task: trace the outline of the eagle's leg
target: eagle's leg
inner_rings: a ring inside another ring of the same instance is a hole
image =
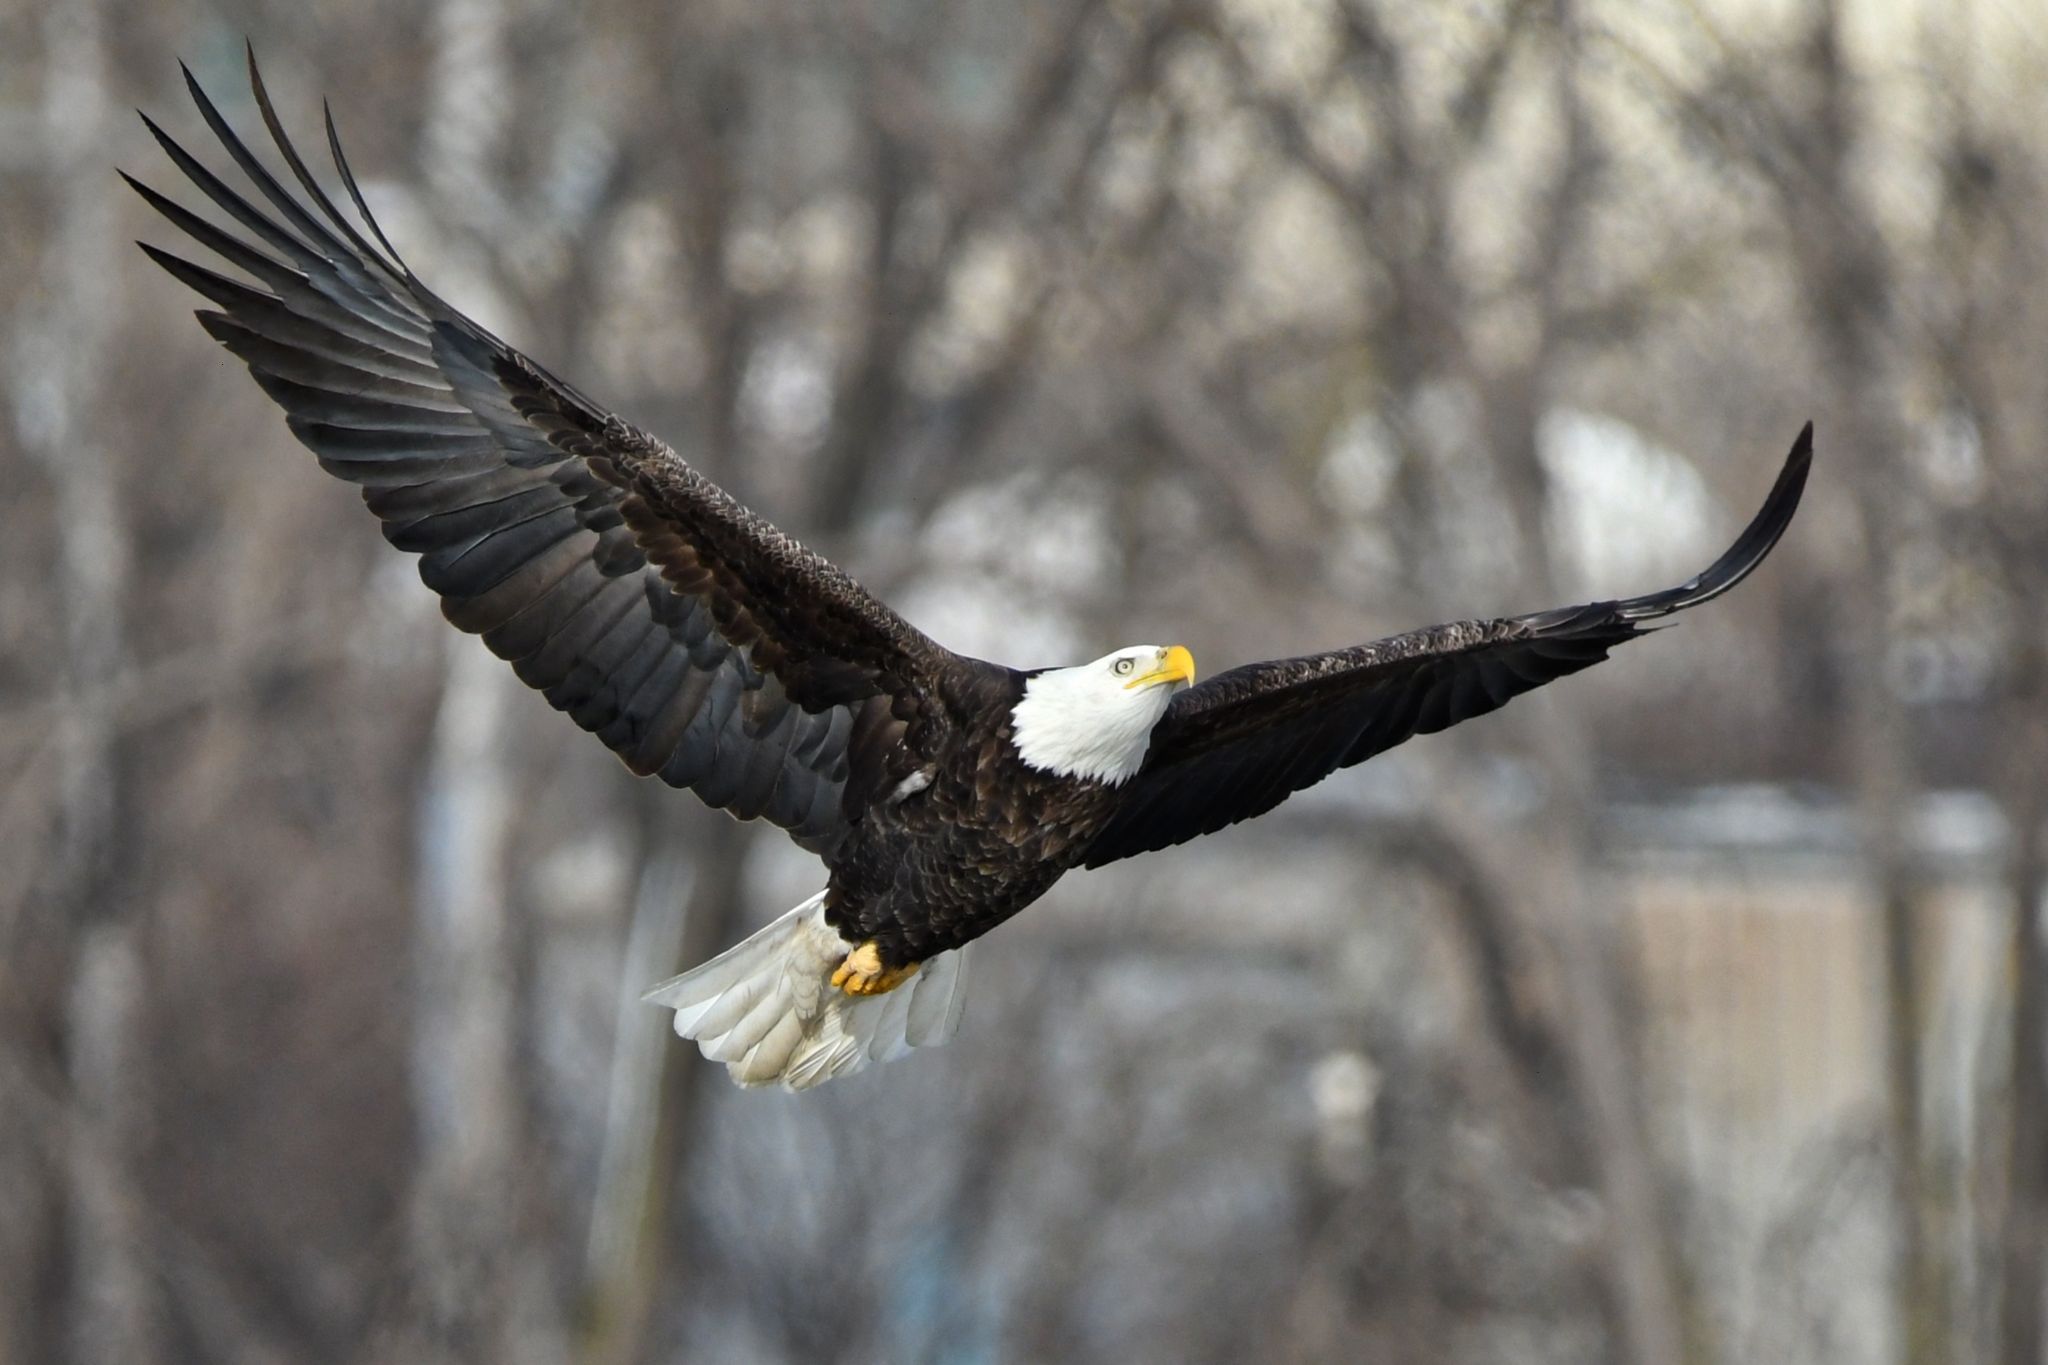
[[[876,941],[868,940],[849,952],[831,978],[831,985],[852,996],[880,995],[895,989],[916,973],[920,964],[912,963],[892,968],[884,967]]]

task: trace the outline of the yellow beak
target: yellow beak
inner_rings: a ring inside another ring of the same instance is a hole
[[[1175,645],[1166,650],[1157,667],[1128,681],[1125,685],[1126,690],[1151,685],[1178,683],[1192,683],[1196,676],[1194,659],[1185,647]]]

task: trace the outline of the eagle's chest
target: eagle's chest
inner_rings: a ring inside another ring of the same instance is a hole
[[[1019,861],[1055,863],[1064,871],[1071,857],[1100,830],[1114,806],[1115,790],[1102,783],[1047,774],[1022,762],[1005,726],[962,746],[945,762],[931,766],[928,781],[883,811],[884,823],[893,824],[908,842],[942,844],[958,855],[997,860],[1009,868]]]
[[[829,917],[852,938],[876,938],[887,956],[913,961],[971,940],[1038,898],[1080,857],[1114,810],[1115,790],[1101,783],[1054,776],[1024,765],[1000,729],[959,747],[949,757],[900,781],[887,799],[870,808],[834,861]]]

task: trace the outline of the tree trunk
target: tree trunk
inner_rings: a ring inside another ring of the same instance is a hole
[[[1856,85],[1845,47],[1845,21],[1836,0],[1817,0],[1806,52],[1813,117],[1789,136],[1792,152],[1806,163],[1795,183],[1780,183],[1792,246],[1809,299],[1825,377],[1832,391],[1837,446],[1862,465],[1854,477],[1863,559],[1844,573],[1837,600],[1843,625],[1845,749],[1856,796],[1859,832],[1878,915],[1887,1104],[1885,1121],[1895,1215],[1894,1288],[1896,1348],[1907,1365],[1930,1365],[1944,1356],[1950,1335],[1947,1279],[1936,1250],[1945,1244],[1946,1207],[1926,1179],[1921,1122],[1921,996],[1906,815],[1913,780],[1910,720],[1892,686],[1889,661],[1892,547],[1899,542],[1898,497],[1906,482],[1895,396],[1906,388],[1894,370],[1898,273],[1859,190],[1854,161],[1860,145]]]
[[[475,641],[457,635],[450,640],[447,676],[420,808],[413,1032],[413,1097],[419,1149],[411,1213],[413,1271],[424,1340],[416,1348],[437,1358],[497,1358],[498,1326],[503,1323],[506,1259],[514,1234],[517,1181],[516,1142],[521,1123],[514,1055],[517,1018],[504,872],[511,811],[501,720],[509,683],[504,668]]]
[[[17,358],[22,381],[15,404],[24,449],[43,464],[54,492],[59,534],[55,608],[64,623],[63,682],[68,701],[57,712],[53,743],[58,762],[57,837],[40,891],[47,930],[64,963],[61,1032],[74,1115],[110,1161],[67,1152],[61,1173],[63,1237],[69,1254],[63,1298],[62,1348],[74,1361],[148,1362],[156,1357],[155,1289],[146,1266],[132,1162],[141,1111],[134,1022],[140,982],[135,924],[121,897],[117,829],[121,779],[109,700],[125,656],[121,599],[128,586],[130,539],[103,433],[93,416],[117,302],[106,263],[116,250],[109,196],[79,168],[105,162],[109,108],[103,14],[92,0],[77,0],[45,13],[44,134],[52,208],[48,256],[41,269],[55,307],[26,316]],[[0,1323],[0,1345],[52,1351],[55,1324],[27,1332]]]
[[[725,1083],[723,1073],[671,1033],[669,1013],[642,1004],[640,993],[664,978],[706,960],[738,937],[747,922],[741,908],[742,874],[749,830],[733,821],[716,821],[687,853],[662,841],[656,822],[672,817],[675,792],[649,784],[640,802],[652,852],[645,860],[622,966],[620,1011],[609,1094],[605,1144],[585,1265],[585,1339],[581,1358],[589,1365],[626,1365],[659,1357],[650,1331],[662,1289],[678,1262],[687,1266],[686,1244],[675,1228],[674,1191],[689,1163],[706,1086]]]
[[[2048,662],[2044,662],[2038,624],[2022,616],[2016,681],[2007,699],[2006,722],[1999,730],[2011,741],[2004,778],[2005,806],[2011,833],[2011,955],[2016,984],[2010,1047],[2010,1104],[2007,1185],[2000,1236],[1999,1330],[2003,1365],[2042,1365],[2044,1265],[2048,1265],[2048,958],[2044,958],[2041,916],[2048,885],[2048,787],[2041,776],[2048,768]]]

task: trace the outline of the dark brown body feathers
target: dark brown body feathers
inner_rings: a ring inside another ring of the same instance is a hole
[[[1080,860],[1115,808],[1115,790],[1103,783],[1058,777],[1024,765],[1013,743],[1011,711],[1022,694],[1023,675],[974,661],[951,681],[948,712],[970,718],[933,750],[906,744],[902,755],[929,754],[888,789],[916,775],[923,783],[907,795],[875,800],[827,861],[831,871],[826,918],[851,941],[875,940],[888,966],[915,962],[975,939],[1034,901]]]

